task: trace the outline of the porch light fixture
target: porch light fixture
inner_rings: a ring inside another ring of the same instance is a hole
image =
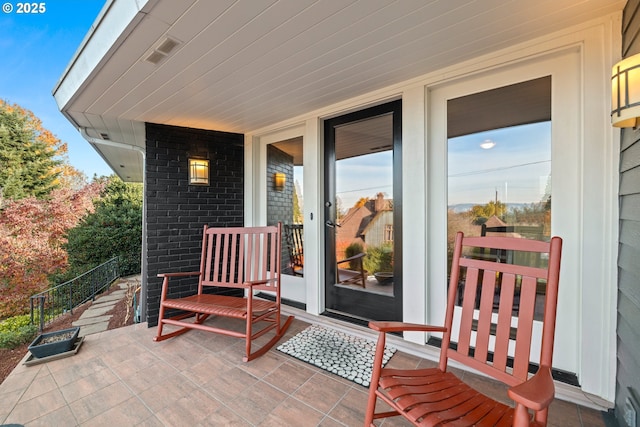
[[[274,186],[275,190],[279,191],[283,191],[285,187],[286,181],[286,176],[284,173],[276,172],[278,173],[274,173],[273,178]]]
[[[189,184],[194,185],[209,185],[209,160],[203,159],[197,159],[191,158],[188,160],[189,164],[188,171],[189,169]]]
[[[612,98],[611,117],[613,126],[622,128],[629,127],[637,127],[640,116],[640,54],[622,60],[615,65],[612,70]]]

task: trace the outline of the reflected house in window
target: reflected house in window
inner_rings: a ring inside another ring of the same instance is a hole
[[[338,251],[337,256],[339,258],[347,256],[344,252],[340,253],[340,250],[344,251],[348,246],[354,243],[360,244],[364,249],[368,246],[381,246],[385,244],[391,244],[393,241],[393,204],[391,199],[385,199],[383,193],[378,193],[375,199],[370,199],[365,202],[352,207],[344,217],[340,219],[340,228],[337,229],[336,235]]]

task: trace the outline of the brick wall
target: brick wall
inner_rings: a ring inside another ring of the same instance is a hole
[[[152,124],[146,124],[146,186],[145,191],[147,234],[147,251],[146,255],[147,267],[147,320],[149,326],[157,325],[161,284],[161,280],[155,276],[160,272],[197,271],[199,266],[203,226],[242,226],[244,222],[243,188],[244,184],[244,136],[239,134]],[[188,160],[190,156],[210,159],[210,186],[188,185]],[[176,296],[194,291],[197,283],[194,279],[172,281],[171,294]]]

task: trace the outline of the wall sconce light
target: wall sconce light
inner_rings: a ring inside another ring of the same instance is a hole
[[[285,187],[286,181],[286,176],[284,173],[276,172],[278,173],[274,173],[273,178],[274,186],[275,190],[279,191],[283,191]]]
[[[622,128],[627,127],[636,127],[640,116],[640,54],[622,60],[615,65],[612,70],[612,98],[611,117],[613,126]]]
[[[189,170],[189,184],[194,185],[209,185],[209,160],[203,159],[194,159],[190,158],[188,170]]]

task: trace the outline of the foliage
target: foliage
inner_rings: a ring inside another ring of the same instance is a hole
[[[42,123],[31,111],[24,109],[17,105],[11,105],[0,99],[0,199],[19,199],[32,196],[39,198],[48,196],[53,189],[60,187],[62,176],[79,174],[74,169],[64,163],[64,156],[67,150],[66,144],[63,143],[50,132],[42,127]]]
[[[29,296],[48,288],[48,276],[67,268],[67,255],[63,248],[66,231],[76,225],[85,214],[93,209],[92,200],[99,194],[100,183],[87,184],[79,190],[73,190],[69,188],[60,188],[52,191],[46,199],[38,199],[32,196],[6,202],[0,217],[0,319],[26,312],[29,306]]]
[[[474,205],[471,209],[471,213],[475,219],[475,223],[479,225],[485,222],[489,218],[494,215],[499,218],[503,218],[507,212],[507,206],[503,202],[497,201],[491,201],[484,205]]]
[[[380,246],[367,246],[367,255],[364,259],[364,269],[371,273],[382,272],[393,272],[393,246],[390,244],[384,244]]]
[[[5,332],[9,332],[17,330],[26,326],[31,326],[31,319],[30,315],[20,315],[18,316],[14,316],[6,319],[0,322],[0,333]]]
[[[363,252],[363,248],[362,244],[356,242],[352,242],[354,243],[349,244],[345,250],[345,255],[347,258],[358,254]]]
[[[354,207],[359,208],[365,206],[369,200],[369,198],[367,197],[361,197],[354,205]]]
[[[296,181],[296,185],[294,185],[293,199],[293,224],[302,224],[304,219],[299,196],[298,191],[299,186]]]
[[[514,209],[514,222],[524,224],[543,224],[547,215],[547,212],[550,211],[550,197],[549,200],[541,202],[528,204],[518,209]]]
[[[113,175],[108,181],[100,199],[95,204],[95,211],[86,216],[77,226],[67,232],[68,243],[64,246],[68,253],[71,267],[70,271],[66,276],[70,278],[78,274],[86,271],[116,256],[120,257],[121,276],[140,272],[142,224],[142,184],[125,183]]]
[[[345,257],[348,258],[358,254],[364,252],[363,247],[360,243],[354,242],[350,244],[345,248]],[[359,261],[354,260],[349,262],[349,268],[355,270],[359,269]]]
[[[23,344],[27,343],[33,340],[37,332],[36,326],[31,324],[30,315],[22,315],[13,317],[12,317],[0,322],[0,348],[6,348],[11,349]]]

